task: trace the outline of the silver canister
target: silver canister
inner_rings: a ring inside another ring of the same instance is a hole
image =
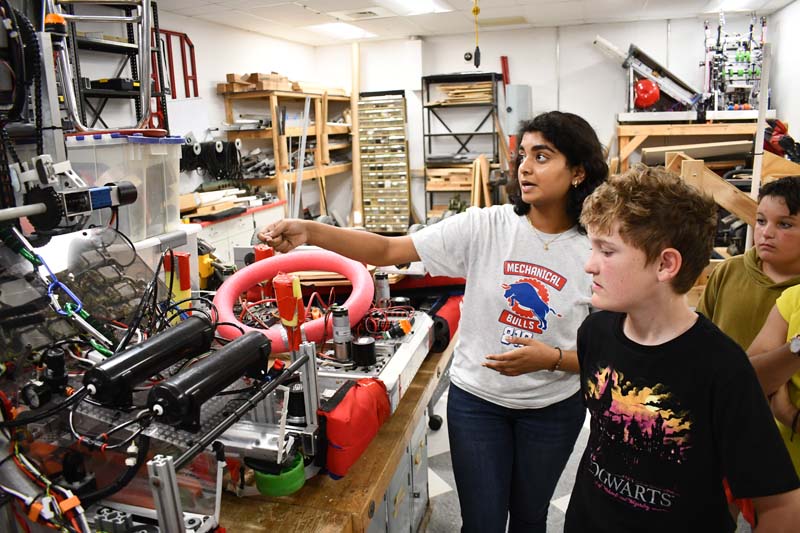
[[[385,308],[391,306],[391,298],[388,274],[384,272],[376,272],[374,276],[375,294],[374,299],[376,308]]]
[[[349,317],[349,312],[347,308],[342,306],[336,306],[332,311],[332,323],[334,347],[334,354],[336,359],[340,361],[346,361],[350,359],[350,347],[352,339]]]

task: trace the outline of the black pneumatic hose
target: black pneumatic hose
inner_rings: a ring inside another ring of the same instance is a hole
[[[138,449],[135,464],[125,470],[122,475],[109,485],[103,488],[81,496],[81,502],[85,508],[122,490],[135,477],[139,470],[146,460],[150,445],[150,437],[142,433],[137,440],[137,445]]]

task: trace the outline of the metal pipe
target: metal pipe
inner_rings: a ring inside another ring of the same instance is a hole
[[[671,33],[671,19],[667,19],[666,22],[666,61],[665,65],[669,70],[670,66],[670,55]]]
[[[46,205],[43,203],[37,203],[35,204],[25,205],[23,206],[0,209],[0,221],[12,220],[23,217],[46,213]]]
[[[142,0],[55,0],[55,3],[60,5],[65,4],[90,4],[113,5],[141,5]]]
[[[759,104],[758,115],[753,162],[753,168],[751,184],[750,197],[757,201],[759,192],[761,186],[762,168],[762,163],[764,148],[764,141],[766,121],[766,114],[769,103],[769,79],[772,59],[771,56],[771,43],[764,43],[762,50],[762,67],[761,78],[759,82],[759,91],[758,100]],[[753,226],[748,225],[745,245],[745,249],[748,250],[753,246],[754,235]]]
[[[97,22],[111,22],[132,23],[136,23],[141,20],[141,16],[125,16],[103,15],[74,15],[65,13],[61,13],[63,18],[68,21]]]
[[[140,31],[139,36],[139,59],[140,97],[143,112],[141,121],[138,123],[137,128],[142,128],[146,127],[149,121],[151,110],[150,100],[152,83],[151,42],[152,17],[151,4],[151,0],[141,0],[141,20],[139,26]]]
[[[561,77],[560,58],[560,26],[556,26],[555,58],[556,74],[556,109],[560,111],[560,98],[561,82],[560,75]],[[521,142],[521,139],[517,141]]]
[[[308,125],[309,125],[310,101],[310,96],[305,97],[300,149],[298,159],[294,191],[294,206],[290,206],[290,218],[300,218],[300,208],[303,180],[303,172],[305,165],[305,155]],[[323,126],[320,122],[320,117],[316,117],[316,134],[318,137]],[[321,118],[326,121],[326,116]],[[321,175],[318,179],[323,179]]]
[[[144,128],[148,123],[150,115],[151,79],[151,34],[152,21],[151,6],[151,0],[137,0],[136,4],[140,6],[140,13],[137,19],[139,23],[139,36],[140,88],[140,98],[143,111],[141,120],[134,127],[138,129]],[[57,52],[57,66],[62,84],[66,109],[75,129],[82,132],[91,131],[97,131],[101,132],[107,130],[93,130],[85,125],[79,118],[76,94],[72,83],[73,77],[72,69],[66,49],[63,48]],[[56,9],[54,0],[47,0],[49,12],[58,14],[67,17],[60,9]],[[117,131],[121,129],[128,129],[127,125],[108,131]],[[116,17],[114,21],[120,21],[121,17]]]
[[[261,385],[257,392],[255,393],[230,415],[221,422],[214,428],[208,432],[194,445],[185,452],[174,462],[175,470],[178,471],[189,463],[210,444],[242,417],[247,411],[251,409],[259,402],[296,372],[301,366],[309,361],[308,356],[304,355],[295,361],[279,376],[273,380]]]

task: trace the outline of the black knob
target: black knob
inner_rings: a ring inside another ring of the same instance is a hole
[[[352,358],[356,366],[363,367],[374,366],[376,363],[375,340],[370,337],[361,337],[355,340],[354,340],[351,346],[351,352]]]

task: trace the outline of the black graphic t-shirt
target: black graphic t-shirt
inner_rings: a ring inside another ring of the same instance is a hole
[[[591,415],[591,432],[579,469],[566,517],[565,532],[683,531],[724,532],[736,529],[727,508],[721,480],[726,477],[736,497],[757,497],[781,493],[798,488],[799,482],[754,372],[743,350],[702,315],[686,333],[660,346],[644,346],[629,340],[622,331],[625,314],[602,311],[588,317],[577,333],[582,395]]]

